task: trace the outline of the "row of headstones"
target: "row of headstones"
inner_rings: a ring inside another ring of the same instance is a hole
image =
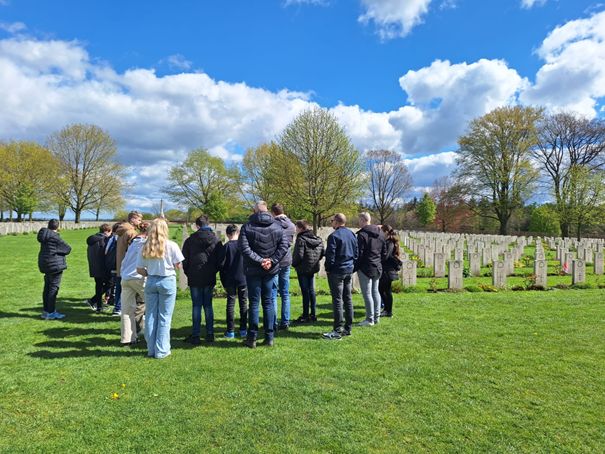
[[[39,222],[22,222],[21,223],[13,222],[0,223],[0,236],[12,234],[34,233],[47,226],[49,222]],[[64,221],[60,223],[60,229],[63,230],[85,229],[97,226],[90,223],[77,223],[70,221]]]

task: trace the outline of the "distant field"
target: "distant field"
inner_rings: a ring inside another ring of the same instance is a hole
[[[35,266],[38,246],[34,235],[0,237],[0,452],[7,452],[344,452],[605,452],[605,290],[555,290],[544,292],[454,293],[401,293],[396,296],[394,317],[373,328],[355,328],[352,336],[341,341],[323,341],[319,334],[332,328],[330,296],[320,295],[318,324],[294,328],[276,338],[276,348],[244,349],[238,341],[220,339],[214,344],[193,348],[181,341],[190,331],[190,301],[186,293],[179,296],[173,322],[173,356],[161,361],[146,358],[144,346],[130,351],[119,346],[119,320],[111,316],[94,314],[81,302],[93,293],[93,284],[87,273],[84,239],[93,231],[65,231],[62,235],[74,248],[61,288],[59,309],[68,315],[64,321],[40,320],[42,277]],[[224,298],[215,299],[219,335],[225,329]],[[355,294],[356,320],[363,319],[363,301]],[[292,318],[301,314],[301,299],[297,295],[292,302]],[[328,290],[324,280],[317,287]]]

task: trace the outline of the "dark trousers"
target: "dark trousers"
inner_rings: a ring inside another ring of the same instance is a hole
[[[274,329],[275,315],[273,297],[274,276],[270,275],[266,276],[246,276],[250,307],[249,308],[249,328],[247,334],[248,340],[256,340],[259,332],[259,308],[262,304],[263,314],[263,323],[266,339],[272,340],[274,336]]]
[[[306,318],[310,316],[316,316],[316,295],[314,285],[314,275],[302,275],[298,274],[298,280],[302,295],[303,312],[302,316]]]
[[[334,330],[339,332],[343,331],[350,332],[352,327],[354,312],[352,298],[352,274],[340,274],[328,273],[328,280],[331,294],[334,314]]]
[[[248,294],[246,286],[233,287],[227,286],[225,290],[227,294],[226,319],[227,323],[227,331],[233,332],[235,324],[234,320],[235,316],[235,303],[237,298],[239,302],[240,320],[239,328],[241,332],[247,329],[248,311]]]
[[[390,278],[387,273],[383,273],[379,281],[379,291],[382,303],[384,304],[384,311],[388,313],[392,313],[393,300],[392,291],[392,282]]]
[[[62,271],[57,273],[47,274],[44,275],[44,285],[42,299],[43,297],[43,303],[44,311],[48,313],[55,312],[56,304],[56,300],[60,286],[62,275]]]
[[[95,277],[95,294],[91,300],[96,306],[98,310],[102,309],[103,298],[103,294],[107,291],[108,287],[108,283],[107,278]]]

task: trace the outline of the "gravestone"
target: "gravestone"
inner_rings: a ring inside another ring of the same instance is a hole
[[[454,252],[454,260],[457,261],[463,261],[464,256],[463,253],[463,249],[461,248],[456,248]]]
[[[410,287],[416,286],[416,272],[417,264],[415,260],[406,260],[402,262],[401,275],[401,281],[403,286]]]
[[[604,272],[604,254],[601,250],[601,252],[596,252],[594,255],[594,274],[598,275],[602,275]]]
[[[445,277],[446,270],[445,255],[444,253],[439,252],[434,254],[434,277],[439,278]]]
[[[585,261],[581,259],[574,259],[572,262],[572,284],[575,284],[585,282],[586,277],[585,266]]]
[[[479,253],[475,252],[469,254],[470,272],[471,276],[476,276],[474,277],[480,276],[481,272],[481,264],[480,257]]]
[[[448,289],[463,289],[463,260],[454,260],[449,262],[448,279]]]
[[[504,259],[503,261],[507,276],[510,275],[514,274],[514,265],[513,256],[511,252],[510,251],[506,251],[503,255]]]
[[[507,269],[504,261],[497,260],[493,262],[492,273],[492,282],[494,287],[501,288],[506,288],[506,283]]]
[[[562,269],[566,272],[567,275],[572,274],[572,263],[574,259],[574,253],[572,252],[566,252],[564,255],[564,261],[562,265]]]
[[[547,261],[543,259],[541,260],[534,260],[534,267],[535,285],[545,288],[547,287]]]

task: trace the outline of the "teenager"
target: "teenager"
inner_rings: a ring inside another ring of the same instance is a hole
[[[296,231],[297,235],[292,256],[292,266],[296,269],[298,280],[302,295],[303,313],[296,321],[298,323],[306,323],[316,321],[316,297],[314,285],[314,278],[316,273],[319,272],[320,262],[324,255],[324,248],[322,239],[314,234],[309,223],[304,220],[296,221]]]
[[[380,294],[378,289],[380,277],[382,273],[382,263],[386,258],[386,242],[382,231],[379,226],[371,224],[371,218],[370,214],[366,212],[359,213],[359,226],[361,227],[357,234],[359,257],[356,264],[356,269],[358,276],[361,290],[365,305],[366,316],[365,320],[358,324],[361,326],[372,326],[379,323],[380,318],[381,304]]]
[[[105,223],[100,226],[98,233],[92,235],[87,238],[87,256],[89,268],[89,275],[95,280],[95,293],[93,297],[87,300],[89,306],[98,313],[102,313],[103,303],[103,294],[108,290],[109,284],[109,274],[106,265],[106,260],[105,251],[106,243],[112,233],[112,229],[110,225]]]
[[[232,224],[226,227],[226,233],[228,240],[221,248],[219,260],[220,279],[227,295],[226,316],[227,330],[224,336],[230,339],[235,338],[235,303],[237,298],[239,304],[239,336],[244,339],[247,335],[248,301],[246,281],[243,266],[243,258],[241,253],[238,248],[239,228]]]
[[[37,239],[41,246],[38,257],[38,263],[39,271],[44,274],[44,285],[42,297],[43,301],[43,312],[41,317],[47,320],[62,319],[66,316],[56,311],[56,299],[59,291],[61,279],[63,271],[67,268],[66,257],[71,252],[71,248],[60,236],[58,232],[59,224],[59,220],[53,219],[48,222],[47,228],[41,228],[37,235]]]
[[[125,256],[127,250],[132,241],[138,234],[138,230],[143,218],[141,213],[135,210],[129,213],[126,222],[117,224],[114,248],[112,252],[113,256],[112,259],[114,263],[112,269],[116,270],[113,276],[114,302],[114,306],[113,315],[120,316],[121,306],[121,278],[120,273],[121,263]],[[144,310],[144,300],[137,300],[138,304],[142,305],[142,309],[137,307],[136,316],[139,324],[141,324]]]
[[[137,272],[137,262],[147,238],[147,230],[149,223],[142,222],[139,226],[140,234],[133,238],[129,245],[125,255],[121,262],[120,274],[121,278],[121,345],[126,346],[130,346],[135,345],[139,337],[144,331],[144,327],[141,327],[137,320],[137,310],[142,308],[137,300],[143,301],[142,306],[144,312],[144,299],[145,277]]]
[[[112,313],[113,316],[121,316],[121,290],[120,279],[117,268],[117,245],[119,238],[117,233],[120,227],[120,223],[115,223],[112,227],[112,231],[110,236],[107,241],[105,248],[105,264],[109,277],[108,304],[114,306]]]
[[[292,255],[290,249],[295,232],[295,227],[291,220],[285,215],[283,206],[277,203],[272,205],[271,212],[274,217],[276,222],[282,227],[285,236],[288,242],[288,248],[286,253],[279,263],[279,270],[275,277],[276,285],[274,285],[273,298],[275,310],[276,324],[277,324],[278,311],[277,296],[278,291],[281,298],[281,317],[279,321],[278,329],[288,329],[290,322],[290,295],[289,291],[290,273],[290,267],[292,263]]]
[[[386,242],[386,256],[382,263],[383,268],[379,283],[379,291],[381,300],[384,306],[381,316],[392,317],[393,296],[392,295],[392,282],[399,279],[399,272],[401,269],[402,262],[400,258],[400,249],[399,238],[390,225],[384,225],[380,227],[385,236]]]
[[[351,334],[354,312],[352,298],[352,275],[358,255],[358,243],[355,236],[346,226],[346,216],[340,212],[332,217],[331,222],[334,231],[328,238],[325,254],[325,267],[328,277],[328,281],[332,298],[334,317],[333,331],[323,334],[324,338],[331,340],[339,340],[343,337]]]
[[[171,321],[177,293],[176,280],[176,272],[184,258],[177,244],[168,239],[169,231],[166,221],[160,218],[151,222],[148,231],[148,237],[137,260],[137,272],[147,278],[145,289],[146,312],[145,319],[145,330],[148,352],[148,356],[158,359],[164,358],[171,354],[170,335]]]
[[[201,323],[201,313],[203,307],[206,325],[205,341],[214,343],[214,330],[213,293],[216,282],[216,276],[218,264],[218,254],[220,250],[220,242],[210,226],[207,215],[201,215],[195,221],[198,230],[188,237],[183,244],[183,269],[187,277],[192,301],[192,334],[185,340],[194,345],[200,345]]]

